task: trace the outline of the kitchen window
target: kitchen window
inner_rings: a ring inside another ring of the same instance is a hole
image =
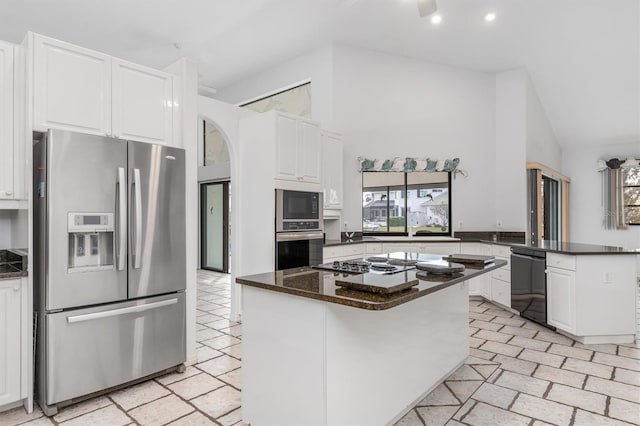
[[[624,206],[625,222],[629,225],[640,225],[640,167],[632,167],[624,170],[624,177],[623,175],[624,182],[623,186],[624,200]]]
[[[451,221],[451,197],[450,172],[415,172],[411,173],[397,172],[363,172],[362,196],[363,202],[363,216],[362,229],[365,234],[407,235],[411,233],[434,235],[451,235],[450,225]]]

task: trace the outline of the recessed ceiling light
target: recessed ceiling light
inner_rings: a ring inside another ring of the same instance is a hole
[[[495,21],[496,17],[496,14],[491,12],[486,14],[485,13],[484,20],[488,22],[492,22]]]
[[[442,16],[438,14],[433,14],[431,18],[431,23],[435,25],[437,25],[441,23],[442,21]]]

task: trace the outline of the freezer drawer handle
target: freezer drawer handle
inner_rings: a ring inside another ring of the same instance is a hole
[[[140,169],[135,168],[133,172],[135,192],[134,191],[135,201],[135,244],[133,252],[134,259],[134,263],[133,267],[138,270],[141,266],[141,261],[142,229],[142,200],[140,182],[141,181],[140,174]]]
[[[124,270],[125,266],[126,234],[126,205],[125,182],[125,168],[118,168],[118,172],[117,185],[118,189],[117,200],[117,222],[118,220],[117,229],[117,242],[118,246],[117,251],[117,270]]]
[[[76,323],[122,315],[132,313],[138,313],[157,308],[176,304],[179,300],[176,298],[151,303],[124,308],[101,312],[87,314],[67,317],[67,323]]]

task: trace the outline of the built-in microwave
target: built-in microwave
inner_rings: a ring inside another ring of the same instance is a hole
[[[323,228],[323,204],[322,193],[276,189],[276,232],[307,231],[314,230],[321,231]]]

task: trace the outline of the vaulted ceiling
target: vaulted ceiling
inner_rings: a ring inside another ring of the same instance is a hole
[[[151,66],[162,67],[184,55],[200,63],[201,84],[222,88],[307,51],[334,42],[488,72],[525,67],[529,73],[561,145],[627,142],[640,142],[640,2],[636,0],[437,0],[443,22],[435,27],[429,19],[419,18],[414,0],[109,0],[2,0],[0,15],[0,39],[17,43],[30,30]],[[498,15],[496,21],[487,24],[481,17],[490,10]]]

